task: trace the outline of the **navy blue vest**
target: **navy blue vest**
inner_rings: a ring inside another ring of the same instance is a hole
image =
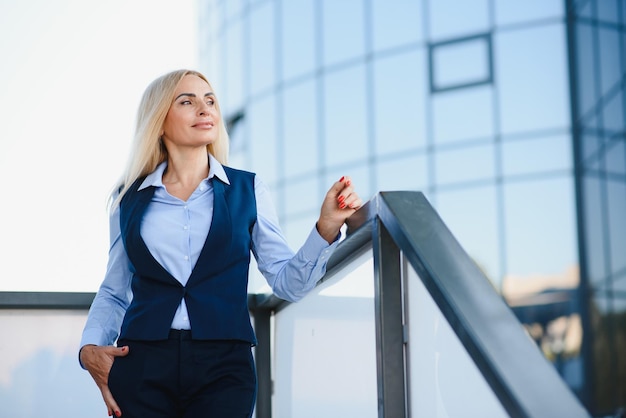
[[[214,208],[212,224],[203,248],[185,287],[154,259],[139,233],[143,215],[153,196],[155,187],[149,187],[138,191],[143,179],[136,180],[120,202],[120,219],[121,235],[129,258],[136,272],[131,283],[133,298],[122,322],[120,338],[144,340],[158,340],[167,339],[173,317],[180,302],[184,297],[190,318],[193,339],[210,340],[240,340],[256,344],[256,339],[250,321],[247,302],[248,271],[250,262],[251,234],[257,215],[253,173],[223,167],[231,184],[226,184],[217,178],[212,179],[214,194]]]

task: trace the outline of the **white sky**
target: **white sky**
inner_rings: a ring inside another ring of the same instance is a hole
[[[106,197],[126,161],[128,146],[132,138],[136,108],[143,90],[153,79],[166,72],[180,68],[197,68],[197,18],[195,0],[0,0],[0,178],[2,182],[0,225],[0,291],[96,291],[105,271],[109,239]]]

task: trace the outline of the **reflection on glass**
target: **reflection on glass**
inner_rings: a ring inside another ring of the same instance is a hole
[[[230,23],[227,28],[224,47],[221,52],[225,55],[224,65],[221,70],[225,81],[225,87],[220,97],[220,101],[221,109],[223,114],[230,114],[235,112],[243,106],[244,95],[243,50],[243,26],[242,21],[238,20]]]
[[[626,175],[626,137],[621,138],[617,137],[608,141],[605,148],[606,156],[605,166],[606,170],[609,175],[616,175],[616,178]],[[626,178],[622,177],[625,181]]]
[[[297,179],[299,180],[291,179],[284,187],[284,192],[287,197],[284,203],[285,204],[286,216],[294,215],[303,212],[307,212],[313,209],[318,210],[321,203],[321,199],[318,199],[319,179],[317,176],[306,176],[303,180]]]
[[[607,180],[607,202],[609,229],[611,268],[613,274],[622,270],[626,270],[626,179],[622,178],[622,181],[612,180]]]
[[[596,61],[594,57],[593,35],[592,26],[584,22],[578,22],[576,25],[576,35],[577,45],[576,62],[578,78],[577,82],[578,94],[578,104],[580,115],[586,115],[590,110],[594,108],[597,100],[596,96],[595,81],[595,71]]]
[[[611,97],[606,97],[603,102],[602,116],[603,128],[608,133],[616,133],[624,139],[624,127],[625,123],[624,118],[625,118],[624,113],[623,91],[620,91],[615,94],[611,94]]]
[[[494,145],[490,143],[486,145],[478,145],[459,147],[452,149],[438,151],[435,155],[435,180],[438,185],[447,185],[457,183],[464,183],[492,179],[495,174],[495,166]]]
[[[251,161],[250,169],[255,172],[267,183],[271,185],[276,184],[280,170],[279,146],[277,140],[277,134],[275,118],[275,97],[272,95],[267,95],[261,99],[250,103],[245,118],[247,126],[247,142],[249,155],[256,156]]]
[[[564,16],[564,2],[560,0],[539,0],[529,1],[501,0],[495,0],[495,17],[497,26],[530,22],[541,19],[554,18],[559,18]]]
[[[569,123],[568,84],[565,33],[562,23],[521,30],[502,32],[495,36],[495,77],[498,81],[500,97],[501,129],[503,134],[545,129],[566,127]]]
[[[589,281],[592,286],[602,286],[607,275],[605,258],[606,250],[605,245],[603,215],[604,211],[603,206],[603,199],[601,199],[602,187],[602,180],[593,176],[588,176],[583,179],[585,224],[586,251],[587,271]]]
[[[428,185],[428,169],[427,156],[423,154],[408,153],[403,156],[384,160],[379,159],[376,164],[376,181],[375,190],[380,191],[400,191],[405,190],[422,191],[426,189]]]
[[[598,43],[601,66],[600,64],[601,89],[600,94],[603,96],[612,89],[617,87],[622,81],[623,69],[622,64],[624,52],[622,51],[621,40],[623,33],[617,29],[613,28],[606,28],[598,25],[596,28],[599,38]]]
[[[527,139],[506,141],[502,142],[502,161],[503,171],[505,176],[513,176],[527,174],[537,174],[557,171],[572,170],[573,166],[572,157],[572,142],[570,136],[563,135],[554,137],[531,138]]]
[[[372,0],[372,17],[373,21],[372,34],[374,51],[381,50],[420,41],[423,39],[423,28],[422,3],[418,0],[396,0],[392,2],[385,0]]]

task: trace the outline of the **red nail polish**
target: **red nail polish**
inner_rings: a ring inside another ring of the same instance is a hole
[[[339,181],[339,182],[343,182],[343,181],[345,178],[345,176],[342,176],[340,180]]]
[[[340,203],[344,201],[345,197],[341,195],[341,196],[338,197],[338,202],[340,202]]]
[[[344,209],[346,206],[344,202],[343,202],[338,206],[342,209]]]

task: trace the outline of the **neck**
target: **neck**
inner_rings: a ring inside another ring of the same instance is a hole
[[[206,150],[204,150],[187,153],[170,153],[168,156],[168,164],[166,172],[163,175],[163,184],[169,185],[177,184],[184,187],[195,187],[204,179],[208,176],[209,170],[208,156]]]

